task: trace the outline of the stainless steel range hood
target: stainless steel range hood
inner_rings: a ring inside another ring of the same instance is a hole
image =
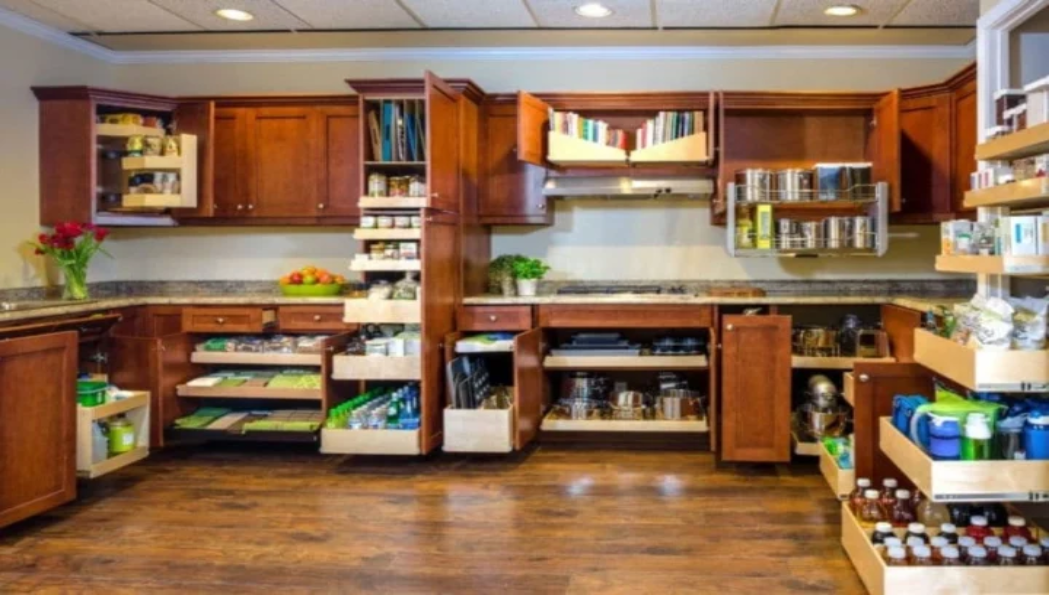
[[[544,181],[543,194],[550,197],[578,198],[587,197],[622,198],[663,198],[672,197],[695,198],[709,198],[714,192],[714,181],[708,178],[690,177],[661,177],[597,176],[550,176]]]

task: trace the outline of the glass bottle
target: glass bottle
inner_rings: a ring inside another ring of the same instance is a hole
[[[916,513],[912,507],[912,502],[910,498],[910,491],[901,489],[896,491],[895,496],[895,500],[891,508],[887,509],[891,523],[896,527],[906,527],[911,523],[917,521]]]
[[[915,566],[933,566],[934,564],[930,547],[925,545],[921,545],[911,548],[911,554],[910,565]]]
[[[948,541],[952,545],[957,544],[960,537],[954,524],[947,522],[940,524],[940,531],[939,535]]]
[[[1017,550],[1011,546],[1003,545],[998,549],[997,566],[1018,566],[1020,563],[1017,556]]]
[[[964,527],[969,525],[972,514],[972,509],[971,505],[965,504],[956,504],[948,506],[950,518],[949,522],[953,523],[956,527]]]
[[[926,527],[922,523],[912,522],[907,527],[907,531],[904,537],[905,542],[914,537],[921,539],[923,544],[927,544],[929,538],[926,532]]]
[[[882,486],[880,497],[887,501],[891,501],[895,499],[895,493],[898,487],[898,481],[894,478],[885,478],[882,483],[883,487]]]
[[[988,525],[987,517],[977,515],[971,517],[970,524],[966,530],[966,535],[975,539],[977,543],[982,543],[983,539],[994,534],[992,529]]]
[[[997,563],[998,551],[1003,544],[1002,539],[993,535],[986,537],[983,541],[983,546],[987,551],[988,559],[992,565]]]
[[[986,549],[981,546],[974,546],[968,549],[967,566],[989,566],[990,563]]]
[[[973,512],[979,514],[986,518],[990,527],[999,527],[1003,528],[1007,525],[1007,521],[1009,514],[1004,505],[1000,503],[990,503],[982,505],[980,513]]]
[[[1021,536],[1013,536],[1008,538],[1008,544],[1019,552],[1027,545],[1029,544],[1029,540]]]
[[[906,550],[902,547],[892,547],[888,549],[886,563],[889,566],[908,566]]]
[[[1021,536],[1031,541],[1035,540],[1023,517],[1015,515],[1008,516],[1007,526],[1004,529],[1004,535],[1006,538],[1014,536]]]
[[[964,564],[961,558],[958,548],[954,546],[948,546],[941,549],[942,566],[963,566]]]
[[[877,490],[871,489],[865,490],[865,497],[858,515],[860,522],[869,526],[885,520],[885,514],[879,502],[879,494]]]
[[[962,560],[967,562],[969,549],[977,546],[976,540],[974,538],[967,536],[961,536],[958,540],[957,546]]]
[[[1036,545],[1030,544],[1025,546],[1022,551],[1022,555],[1020,561],[1021,565],[1028,566],[1039,566],[1043,564],[1042,555],[1042,548]]]
[[[942,560],[941,550],[950,545],[946,538],[939,536],[930,538],[930,547],[934,564],[938,565]]]
[[[850,494],[848,499],[850,509],[857,517],[865,498],[865,491],[871,487],[871,480],[868,478],[859,478],[856,482],[856,487]]]
[[[937,527],[952,521],[948,508],[943,504],[934,502],[928,499],[922,499],[915,509],[917,520],[929,527]]]
[[[888,522],[879,522],[875,524],[875,529],[871,537],[871,542],[876,545],[884,543],[885,538],[894,536],[892,524]]]

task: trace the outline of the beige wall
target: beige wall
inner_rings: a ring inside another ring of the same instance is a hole
[[[175,95],[259,93],[348,93],[344,78],[417,77],[427,68],[445,77],[470,77],[489,92],[538,91],[729,89],[839,89],[878,90],[940,81],[966,64],[965,60],[935,59],[851,60],[756,60],[580,61],[340,62],[247,64],[124,65],[107,69],[80,57],[71,63],[88,63],[90,67],[55,67],[48,82],[59,84],[90,81],[128,90]],[[569,205],[557,203],[557,223],[552,229],[497,228],[493,245],[495,253],[524,252],[551,258],[558,276],[582,278],[745,278],[780,279],[801,276],[882,277],[931,276],[936,230],[919,228],[917,240],[897,239],[890,259],[828,262],[738,261],[723,253],[723,229],[709,227],[706,206],[667,209],[611,203]],[[111,247],[119,268],[100,270],[95,278],[148,279],[272,279],[290,268],[313,262],[332,269],[343,269],[355,249],[349,230],[173,230],[118,230]],[[22,94],[22,105],[13,113],[4,106],[0,115],[20,123],[12,142],[5,143],[6,153],[18,146],[15,157],[6,156],[0,167],[12,166],[22,178],[22,191],[12,195],[21,217],[17,228],[23,236],[35,228],[36,205],[35,158],[26,157],[26,148],[36,144],[33,97],[25,91],[34,78],[4,79],[12,95]],[[12,44],[2,55],[27,56],[40,43],[0,30],[0,41]],[[19,277],[20,261],[6,257],[2,262],[3,286],[39,282],[33,276]],[[30,62],[35,70],[61,61],[67,53],[53,50]]]
[[[111,86],[111,69],[104,63],[23,34],[0,27],[0,185],[0,214],[0,288],[37,286],[44,284],[43,258],[33,257],[24,244],[39,232],[38,192],[39,188],[37,103],[29,87],[36,85],[91,84],[102,86]],[[116,267],[102,255],[92,267],[93,278],[106,279],[116,275]]]

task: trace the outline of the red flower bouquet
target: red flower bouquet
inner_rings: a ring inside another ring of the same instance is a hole
[[[33,242],[37,255],[49,255],[63,271],[64,283],[63,297],[72,300],[88,300],[87,270],[91,260],[98,251],[110,256],[101,246],[109,233],[107,229],[93,225],[74,222],[56,224],[53,234],[39,234],[37,242]]]

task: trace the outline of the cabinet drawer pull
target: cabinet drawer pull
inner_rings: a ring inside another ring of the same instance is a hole
[[[319,322],[322,320],[322,316],[318,314],[317,314],[313,316],[313,321],[315,322]]]
[[[494,315],[489,315],[489,321],[494,322],[495,322],[498,320],[498,316],[493,314]]]
[[[323,210],[326,208],[326,204],[325,203],[321,203],[317,205],[319,210]]]
[[[861,382],[867,382],[871,379],[870,378],[868,374],[861,374],[857,377],[860,381]]]
[[[731,331],[734,329],[734,325],[733,324],[729,324],[727,325],[726,326],[726,331]]]
[[[248,203],[247,208],[249,211],[254,210],[255,206],[254,204],[249,204]]]
[[[221,325],[225,324],[226,320],[225,318],[221,317],[217,317],[215,320],[216,323],[220,325]]]
[[[236,205],[236,210],[240,211],[243,210],[244,210],[244,205],[240,204]]]

